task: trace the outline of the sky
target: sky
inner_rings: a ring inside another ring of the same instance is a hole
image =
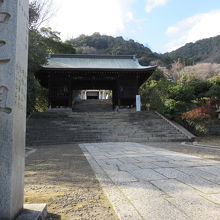
[[[61,32],[61,36],[63,40],[77,37],[82,34],[90,35],[96,32],[113,36],[121,36],[127,40],[132,39],[147,46],[154,52],[162,53],[174,50],[190,42],[194,42],[201,39],[220,35],[220,0],[61,0],[52,0],[52,10],[54,10],[54,14],[50,19],[48,26],[50,26],[55,30]]]

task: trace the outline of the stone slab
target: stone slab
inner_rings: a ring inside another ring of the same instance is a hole
[[[218,220],[220,219],[220,206],[213,203],[207,200],[202,198],[203,197],[197,198],[199,197],[193,197],[192,195],[190,196],[182,196],[174,198],[168,198],[167,200],[183,211],[188,215],[190,219],[209,220],[207,219]]]
[[[157,198],[152,198],[149,200],[139,201],[141,200],[135,200],[131,197],[128,198],[133,202],[133,203],[143,217],[143,219],[150,220],[189,220],[189,217],[182,211],[178,209],[178,208],[168,201],[162,198],[156,199]]]
[[[138,179],[141,180],[145,181],[149,181],[163,179],[168,179],[163,175],[162,175],[157,172],[156,172],[152,169],[141,169],[137,170],[131,170],[130,173]]]
[[[151,181],[152,184],[160,189],[165,193],[171,196],[177,196],[185,194],[189,194],[190,195],[194,194],[198,194],[200,193],[193,188],[175,179],[166,179],[168,180],[163,180]]]
[[[120,184],[119,187],[124,193],[133,199],[141,201],[147,199],[149,199],[161,197],[165,195],[165,193],[157,187],[151,183],[142,181],[143,182],[133,182],[125,184]]]
[[[178,162],[178,164],[173,164],[172,161],[153,161],[152,163],[157,166],[160,167],[174,168],[177,167],[181,166],[181,164],[180,166]]]
[[[212,194],[206,195],[208,194],[205,194],[201,195],[201,196],[209,201],[210,201],[216,204],[220,205],[220,194]]]
[[[204,171],[208,173],[210,173],[219,177],[220,177],[220,166],[200,166],[202,167],[198,167],[198,169]]]
[[[182,175],[182,173],[180,171],[174,168],[170,168],[164,167],[166,168],[155,168],[154,170],[159,173],[167,177],[168,178],[173,178],[171,179],[175,178],[179,178],[177,177]]]
[[[136,163],[137,166],[142,169],[148,169],[157,168],[159,167],[149,162],[139,162],[141,163]]]
[[[101,184],[102,187],[107,196],[111,203],[119,219],[124,220],[130,219],[141,220],[142,218],[135,208],[125,197],[117,187],[112,181],[111,179],[96,161],[92,156],[88,153],[87,148],[84,147],[84,144],[81,144],[80,146],[84,153],[87,159],[91,166],[95,171],[96,176]]]
[[[220,183],[220,176],[217,176],[211,173],[209,173],[197,168],[198,167],[185,167],[183,168],[176,168],[180,171],[185,173],[186,174],[191,175],[198,176],[205,179],[215,183],[218,184]]]
[[[219,177],[218,170],[220,166],[220,162],[212,163],[216,165],[211,165],[212,161],[189,155],[177,153],[158,148],[154,148],[140,144],[125,142],[127,143],[114,143],[82,144],[80,145],[89,162],[94,170],[102,186],[120,219],[145,219],[149,220],[186,219],[220,219],[220,185],[216,183]],[[112,155],[121,155],[123,150],[123,157],[112,159]],[[102,154],[110,156],[103,160],[99,159]],[[187,161],[182,167],[180,163]],[[166,167],[171,164],[176,167]],[[153,155],[144,156],[144,153]],[[94,150],[94,145],[97,148]]]
[[[188,175],[176,169],[168,168],[159,168],[161,169],[156,169],[154,170],[169,178],[175,178],[185,184],[189,185],[194,188],[204,193],[219,193],[220,191],[220,185],[214,183],[198,176]]]
[[[15,219],[17,220],[45,220],[47,215],[47,204],[24,204],[24,208],[20,215]]]
[[[135,164],[130,162],[131,163],[125,163],[118,165],[118,168],[123,171],[129,171],[127,172],[137,170],[141,168]]]

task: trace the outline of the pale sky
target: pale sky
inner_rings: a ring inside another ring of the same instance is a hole
[[[60,32],[63,40],[78,36],[81,34],[91,35],[95,32],[115,36],[122,36],[126,39],[132,39],[150,47],[153,51],[162,53],[176,49],[184,45],[189,42],[194,42],[201,39],[210,37],[220,35],[220,0],[61,0],[53,0],[53,8],[55,8],[55,14],[51,19],[49,25],[55,30]]]

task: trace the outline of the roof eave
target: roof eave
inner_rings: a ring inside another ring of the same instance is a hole
[[[137,68],[133,69],[125,68],[56,68],[44,67],[43,66],[41,70],[52,71],[57,71],[61,70],[68,71],[98,71],[96,72],[105,71],[122,72],[128,71],[131,72],[142,72],[154,70],[158,67],[156,66],[148,66],[150,67],[142,68]]]

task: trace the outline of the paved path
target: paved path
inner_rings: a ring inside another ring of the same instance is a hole
[[[103,188],[120,219],[132,219],[137,220],[141,219],[154,220],[174,220],[190,219],[199,220],[220,220],[220,162],[212,160],[204,159],[186,154],[171,151],[159,148],[155,148],[145,145],[126,142],[128,143],[104,143],[82,144],[80,145],[90,164],[94,170]]]

